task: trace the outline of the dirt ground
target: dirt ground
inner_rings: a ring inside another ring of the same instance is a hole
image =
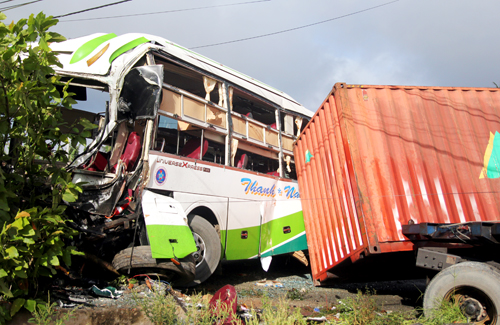
[[[425,280],[401,281],[366,282],[353,282],[347,283],[340,281],[328,287],[314,287],[309,269],[291,256],[279,256],[274,258],[270,268],[268,272],[263,271],[259,260],[253,260],[230,262],[223,262],[219,271],[200,286],[189,289],[175,288],[187,295],[196,293],[213,294],[222,287],[228,284],[234,286],[238,295],[238,305],[244,304],[249,307],[260,308],[263,295],[266,294],[271,300],[276,301],[282,297],[290,298],[290,306],[300,307],[304,316],[315,316],[314,308],[325,309],[337,305],[349,297],[354,297],[359,290],[371,292],[378,306],[384,311],[412,311],[421,304],[421,296],[425,289]],[[117,299],[103,298],[94,298],[85,304],[79,304],[79,308],[75,313],[70,325],[98,325],[102,324],[147,325],[151,324],[141,311],[130,303],[130,299],[125,296]],[[25,313],[18,315],[10,324],[28,324],[29,315]]]

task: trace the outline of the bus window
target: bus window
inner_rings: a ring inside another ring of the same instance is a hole
[[[240,114],[245,116],[245,117],[253,119],[266,125],[276,129],[276,121],[275,108],[237,89],[233,89],[233,111]]]
[[[203,157],[204,162],[205,161],[212,162],[214,163],[223,165],[225,162],[225,144],[210,140],[208,140],[206,136],[205,138],[207,141],[207,151]]]
[[[186,68],[172,62],[156,58],[155,62],[164,66],[164,82],[175,87],[186,91],[199,97],[206,98],[207,92],[205,84],[213,85],[212,84],[215,80],[208,78],[197,72]],[[208,100],[214,103],[219,103],[219,91],[210,91],[209,99]],[[213,80],[212,83],[208,80]]]

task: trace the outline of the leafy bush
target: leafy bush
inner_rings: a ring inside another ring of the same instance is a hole
[[[81,188],[71,182],[71,176],[62,166],[68,162],[67,147],[85,143],[85,136],[90,135],[88,130],[71,135],[62,133],[63,120],[61,108],[70,108],[74,102],[67,90],[67,85],[62,84],[59,77],[54,75],[54,66],[61,66],[55,53],[50,50],[48,44],[65,40],[61,35],[47,31],[58,21],[41,13],[8,25],[0,23],[0,149],[0,209],[0,241],[2,248],[0,255],[0,292],[2,300],[12,302],[9,312],[6,303],[2,303],[0,309],[0,324],[6,321],[23,306],[33,313],[38,301],[34,299],[41,290],[38,277],[51,277],[62,264],[71,265],[71,255],[76,253],[74,247],[65,246],[64,240],[75,236],[75,231],[66,226],[62,200],[75,201]],[[0,12],[0,22],[7,17]]]

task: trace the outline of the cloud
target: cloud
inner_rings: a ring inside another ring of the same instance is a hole
[[[359,84],[393,84],[435,86],[491,87],[493,81],[500,82],[500,65],[497,60],[500,50],[496,27],[500,10],[500,0],[467,1],[463,0],[401,0],[389,5],[315,26],[267,37],[197,50],[204,55],[286,92],[307,107],[315,111],[336,82]],[[76,37],[98,32],[113,32],[117,33],[142,32],[160,36],[188,47],[234,40],[275,32],[341,16],[388,2],[388,0],[358,1],[312,0],[307,2],[296,0],[274,0],[258,3],[176,13],[90,21],[60,23],[55,29],[68,37]],[[241,2],[237,0],[194,0],[187,2],[152,0],[145,2],[135,0],[120,5],[71,17],[83,18],[199,7]],[[10,22],[42,10],[49,14],[57,15],[103,4],[97,0],[88,0],[84,2],[45,0],[39,3],[6,12]]]

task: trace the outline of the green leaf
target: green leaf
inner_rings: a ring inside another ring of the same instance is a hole
[[[14,272],[13,272],[18,278],[22,278],[24,279],[28,278],[26,271],[22,269],[18,270],[14,270]]]
[[[78,196],[72,193],[73,192],[69,189],[66,189],[62,197],[64,201],[71,203],[76,201]]]
[[[5,251],[7,254],[7,258],[11,259],[14,258],[19,257],[18,251],[15,246],[8,247],[10,248],[5,249]]]
[[[87,120],[88,119],[83,118],[79,121],[80,125],[81,125],[86,129],[93,129],[97,128],[97,125],[94,124]]]
[[[4,269],[0,269],[0,278],[4,277],[8,275],[7,273]]]
[[[5,20],[7,18],[5,14],[1,12],[0,13],[0,20]]]
[[[57,255],[56,257],[55,255],[51,257],[50,260],[50,264],[56,266],[60,265],[59,258],[58,260]]]
[[[25,302],[24,306],[29,312],[33,313],[35,310],[37,304],[35,300],[29,299]]]
[[[4,281],[2,280],[4,279],[0,279],[0,292],[6,296],[8,298],[13,298],[13,295],[11,291]]]
[[[20,309],[24,304],[25,303],[25,299],[21,298],[16,298],[18,299],[15,299],[11,307],[10,314],[10,316],[14,316]]]
[[[63,36],[57,33],[52,32],[48,32],[49,37],[47,39],[51,42],[61,42],[66,40],[67,39]]]
[[[39,44],[40,48],[41,48],[45,51],[50,51],[50,48],[49,48],[47,43],[45,39],[42,37],[40,37]]]
[[[31,238],[24,237],[23,240],[24,243],[28,245],[34,245],[36,242]],[[35,233],[32,229],[33,235],[29,234],[32,236],[36,235],[35,234]]]

